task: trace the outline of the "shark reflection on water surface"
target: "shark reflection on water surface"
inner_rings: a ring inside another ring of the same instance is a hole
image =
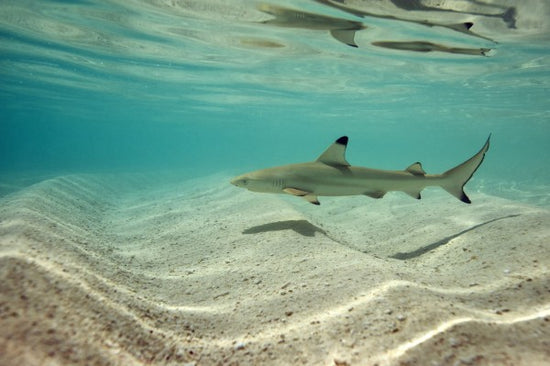
[[[472,31],[476,19],[494,18],[501,19],[507,28],[514,29],[516,22],[516,8],[494,4],[488,4],[478,1],[466,1],[473,7],[471,11],[462,9],[464,1],[456,4],[456,9],[452,9],[453,2],[446,3],[446,8],[419,0],[404,1],[398,0],[353,2],[355,1],[313,0],[318,4],[335,9],[359,19],[349,19],[342,17],[331,16],[263,3],[258,6],[258,10],[274,17],[260,22],[263,24],[287,28],[308,29],[314,31],[327,31],[338,41],[355,48],[359,47],[355,39],[356,32],[368,29],[368,18],[376,18],[417,24],[424,27],[445,29],[460,33],[470,38],[488,41],[495,45],[497,43],[491,38]],[[433,42],[426,39],[390,39],[385,40],[371,39],[371,44],[375,46],[404,51],[421,52],[437,51],[452,54],[458,54],[480,56],[488,56],[491,49],[486,47],[464,47],[442,44],[438,34],[433,34],[439,42]],[[440,14],[446,14],[445,18]],[[394,12],[389,11],[393,8]]]

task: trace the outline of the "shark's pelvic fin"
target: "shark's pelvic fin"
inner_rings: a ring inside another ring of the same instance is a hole
[[[343,136],[338,139],[331,145],[318,157],[316,161],[329,165],[334,166],[350,166],[350,164],[346,161],[345,156],[346,149],[348,141],[348,136]]]
[[[406,171],[414,175],[420,176],[426,174],[426,172],[424,171],[420,162],[415,162],[408,167],[407,166]]]
[[[490,145],[490,139],[491,135],[490,134],[486,142],[479,152],[469,159],[461,164],[449,170],[442,174],[444,180],[441,187],[465,203],[471,203],[469,197],[464,193],[463,189],[464,185],[468,182],[482,162],[484,158],[485,154],[488,150]]]

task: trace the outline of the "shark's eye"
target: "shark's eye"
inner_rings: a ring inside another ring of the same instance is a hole
[[[243,185],[247,185],[248,183],[249,182],[245,179],[243,179],[242,182]]]

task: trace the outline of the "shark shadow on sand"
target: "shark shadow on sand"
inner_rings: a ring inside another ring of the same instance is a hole
[[[505,219],[512,218],[520,216],[519,214],[514,214],[506,216],[497,218],[475,225],[456,234],[451,235],[444,238],[440,240],[425,246],[419,248],[413,251],[409,252],[400,252],[395,254],[389,257],[392,258],[402,260],[412,259],[420,256],[448,243],[452,240],[466,233],[493,222]]]
[[[315,236],[315,233],[320,233],[323,235],[327,236],[327,233],[322,229],[312,224],[306,220],[286,220],[255,226],[247,229],[243,231],[243,234],[255,234],[274,231],[291,230],[303,236],[311,237]]]

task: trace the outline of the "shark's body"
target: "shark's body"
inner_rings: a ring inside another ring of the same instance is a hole
[[[284,193],[302,197],[311,203],[319,205],[318,196],[335,196],[366,195],[373,198],[381,198],[389,191],[402,191],[417,199],[421,198],[420,193],[426,186],[439,186],[447,191],[465,203],[472,203],[463,190],[463,186],[467,183],[481,163],[489,147],[490,135],[485,144],[479,152],[463,163],[441,174],[426,174],[418,161],[402,171],[390,171],[351,166],[345,159],[345,151],[347,146],[348,138],[344,136],[335,141],[317,160],[311,162],[287,165],[255,171],[231,179],[232,184],[255,192],[274,193]]]

